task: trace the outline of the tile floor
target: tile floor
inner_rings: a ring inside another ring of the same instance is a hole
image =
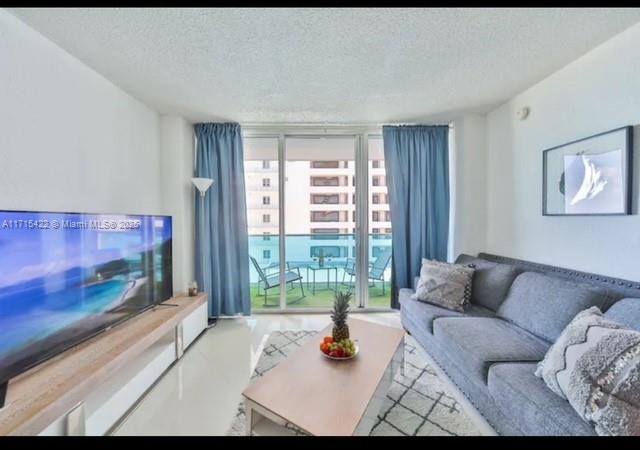
[[[320,329],[331,323],[328,314],[289,314],[285,315],[265,314],[244,318],[219,320],[216,326],[206,331],[187,351],[181,360],[172,366],[113,434],[118,435],[225,435],[234,418],[239,401],[268,334],[276,330]],[[399,314],[395,312],[379,313],[357,313],[351,315],[360,319],[397,327],[401,327]]]

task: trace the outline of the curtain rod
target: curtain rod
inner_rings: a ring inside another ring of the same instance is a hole
[[[421,125],[432,126],[447,126],[450,128],[454,128],[453,123],[440,124],[424,123],[406,123],[402,122],[390,123],[335,123],[313,122],[238,122],[243,127],[309,127],[320,128],[324,127],[329,128],[379,128],[386,125],[393,126],[417,126]]]

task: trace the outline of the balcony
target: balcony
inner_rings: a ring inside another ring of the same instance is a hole
[[[285,235],[286,266],[287,278],[291,280],[287,285],[287,308],[331,308],[336,290],[355,291],[355,276],[351,276],[355,266],[355,234],[340,234],[318,233],[306,234]],[[264,290],[265,280],[277,284],[279,269],[279,236],[249,235],[250,269],[251,297],[253,311],[279,309],[280,291],[278,285]],[[369,239],[369,307],[388,308],[390,304],[391,274],[391,261],[390,256],[391,234],[370,234]]]

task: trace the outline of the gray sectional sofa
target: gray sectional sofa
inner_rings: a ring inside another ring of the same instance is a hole
[[[554,394],[534,372],[537,364],[564,328],[577,313],[592,306],[598,306],[611,319],[640,331],[640,282],[633,282],[481,253],[476,257],[461,254],[455,262],[475,265],[471,305],[463,314],[411,299],[413,289],[401,289],[399,295],[402,325],[421,345],[498,433],[504,435],[595,435],[594,428],[580,418],[567,401]]]

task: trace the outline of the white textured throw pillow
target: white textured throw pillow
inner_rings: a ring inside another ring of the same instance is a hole
[[[465,265],[444,263],[423,258],[420,276],[416,290],[412,298],[421,301],[435,304],[442,307],[460,312],[464,311],[471,298],[471,291],[474,269]]]
[[[535,373],[539,377],[543,378],[548,387],[561,397],[566,398],[579,415],[594,426],[598,435],[640,435],[640,332],[629,329],[605,318],[597,307],[592,307],[579,313],[567,326],[539,364]]]

